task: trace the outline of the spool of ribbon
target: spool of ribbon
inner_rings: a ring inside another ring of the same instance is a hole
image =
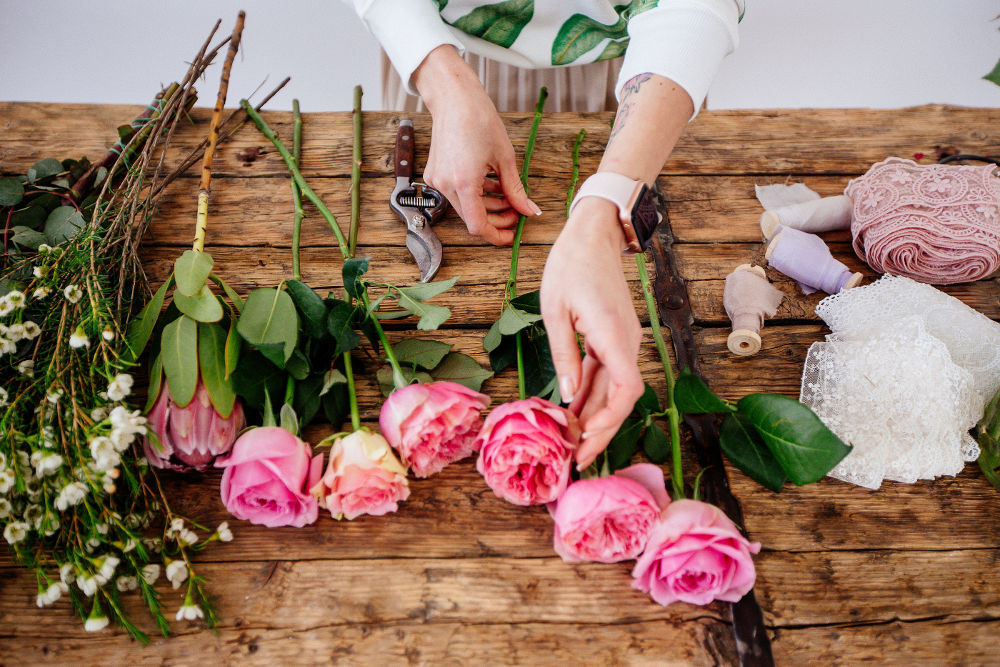
[[[995,165],[971,166],[943,164],[921,165],[910,160],[890,158],[872,166],[866,174],[850,182],[845,192],[854,202],[851,230],[855,252],[876,271],[905,277],[931,284],[953,284],[981,279],[1000,269],[1000,182]]]
[[[857,285],[863,277],[860,272],[852,273],[848,267],[834,258],[826,244],[817,235],[779,225],[765,252],[765,257],[770,265],[780,272],[798,281],[805,295],[819,290],[832,295]]]
[[[723,303],[733,329],[727,340],[727,346],[732,353],[742,357],[756,354],[761,348],[762,340],[760,334],[765,316],[773,317],[785,295],[768,282],[763,267],[742,264],[726,277]]]
[[[779,225],[813,233],[850,228],[852,217],[853,202],[849,197],[842,195],[821,198],[818,194],[803,184],[799,183],[791,185],[779,185],[755,186],[756,197],[766,209],[760,219],[761,230],[766,241],[770,241]]]

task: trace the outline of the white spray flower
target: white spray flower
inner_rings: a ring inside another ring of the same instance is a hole
[[[161,571],[161,565],[154,563],[150,563],[142,568],[141,573],[144,580],[147,584],[152,585],[156,582],[160,575]]]
[[[84,627],[87,632],[96,632],[104,629],[109,623],[108,617],[106,616],[97,599],[95,599],[93,608],[85,623]]]
[[[3,336],[0,340],[0,355],[5,354],[14,354],[17,350],[17,346],[15,342]]]
[[[191,602],[190,598],[186,598],[184,604],[179,609],[176,615],[176,620],[188,620],[192,621],[203,618],[203,612],[200,607]]]
[[[190,546],[196,544],[199,538],[196,533],[186,528],[185,528],[178,532],[178,541],[183,545]]]
[[[99,436],[90,441],[90,448],[91,454],[94,460],[94,468],[98,471],[104,472],[116,467],[120,462],[120,455],[111,439],[105,436]]]
[[[107,418],[108,414],[107,408],[103,407],[97,407],[91,410],[90,415],[91,419],[96,423],[100,422]]]
[[[50,390],[46,395],[46,399],[49,403],[53,404],[57,404],[61,399],[63,395],[63,391],[58,389]]]
[[[77,481],[68,484],[61,489],[55,501],[56,510],[63,511],[78,504],[83,500],[87,493],[87,488],[84,483]]]
[[[174,589],[178,589],[183,582],[188,578],[188,570],[186,564],[181,560],[175,560],[169,562],[166,569],[166,577],[171,583]]]
[[[8,518],[11,514],[12,508],[10,501],[5,498],[0,498],[0,519]]]
[[[24,325],[20,323],[14,323],[7,327],[6,336],[15,343],[25,338],[26,334]]]
[[[41,477],[50,475],[58,471],[63,466],[63,458],[59,455],[54,453],[50,453],[43,456],[36,465],[36,476]]]
[[[5,527],[3,535],[6,541],[12,545],[23,540],[26,536],[29,528],[28,524],[21,522],[11,522]]]
[[[77,585],[84,594],[88,597],[94,596],[100,584],[95,576],[87,575],[77,577],[76,582]]]
[[[65,563],[60,568],[60,578],[63,583],[68,584],[73,583],[76,579],[74,567],[72,563]]]
[[[4,297],[0,297],[0,316],[5,316],[9,314],[14,311],[14,306]]]
[[[53,249],[51,245],[45,243],[39,244],[38,251],[39,255],[46,255]]]
[[[17,367],[19,373],[28,377],[33,377],[34,365],[34,360],[27,359],[20,362]]]
[[[7,405],[9,400],[9,395],[5,388],[0,387],[0,407]]]
[[[0,494],[5,494],[13,487],[16,482],[16,473],[10,467],[0,471]]]
[[[71,304],[75,304],[79,302],[83,295],[82,291],[76,284],[72,284],[63,289],[64,296]]]
[[[16,290],[9,291],[5,297],[8,303],[16,309],[21,309],[25,307],[27,302],[26,296],[23,292]]]
[[[50,288],[42,286],[35,289],[33,293],[33,298],[37,300],[41,300],[46,298],[51,292]]]
[[[129,576],[121,576],[116,579],[116,588],[121,592],[136,590],[138,586],[138,581],[135,577]]]
[[[115,333],[109,324],[103,329],[102,333],[102,337],[105,341],[110,342],[115,339]]]
[[[223,521],[225,522],[220,523],[216,531],[218,538],[221,542],[229,542],[233,540],[233,535],[228,525],[228,521]]]
[[[127,374],[117,374],[109,385],[107,393],[109,399],[113,401],[120,401],[130,394],[134,381],[131,375]]]
[[[71,348],[77,349],[90,346],[90,342],[89,338],[81,325],[78,325],[70,337],[69,343]]]
[[[41,327],[36,323],[30,320],[23,322],[24,333],[24,337],[29,340],[32,340],[38,337],[41,333]]]

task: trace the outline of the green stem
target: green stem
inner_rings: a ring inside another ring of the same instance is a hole
[[[525,400],[526,393],[522,339],[522,332],[518,331],[515,335],[518,385],[518,395],[520,400]]]
[[[524,159],[522,164],[521,179],[525,192],[529,192],[528,180],[529,166],[533,152],[538,129],[547,95],[547,88],[541,87],[533,121],[526,145]],[[513,242],[511,260],[510,275],[505,286],[504,301],[504,308],[516,295],[516,279],[520,245],[526,220],[526,216],[522,214],[519,218]]]
[[[353,145],[351,183],[351,217],[350,221],[348,251],[353,258],[356,248],[360,217],[360,167],[362,159],[362,122],[361,101],[363,92],[361,86],[357,85],[354,89],[353,110]]]
[[[385,349],[386,357],[393,371],[393,382],[396,389],[401,389],[409,384],[403,375],[401,367],[381,325],[376,313],[372,312],[368,316],[374,327],[381,343]],[[370,309],[370,305],[367,293],[367,287],[361,288],[361,296],[360,300],[367,313]]]
[[[347,259],[351,256],[345,239],[334,215],[306,182],[287,148],[256,111],[246,100],[242,98],[240,105],[265,137],[270,140],[284,160],[302,192],[319,211],[330,226],[337,239],[343,259]]]
[[[667,385],[666,415],[669,421],[672,465],[671,482],[674,500],[685,498],[679,431],[680,415],[674,400],[674,387],[675,381],[669,355],[660,325],[660,320],[651,283],[647,269],[645,255],[639,252],[636,256],[636,262],[653,336],[662,365]]]
[[[343,353],[345,375],[347,379],[352,427],[353,432],[360,429],[360,418],[355,386],[355,379],[352,366],[352,361],[349,349]]]
[[[580,147],[586,133],[586,129],[581,129],[578,134],[575,142],[572,157],[572,174],[570,184],[567,195],[565,211],[567,219],[569,217],[570,209],[572,203],[579,177],[579,157]]]
[[[295,280],[301,280],[300,259],[300,238],[302,221],[304,216],[300,189],[296,180],[292,178],[291,183],[294,207],[294,221],[292,243],[293,276]],[[292,103],[293,119],[293,160],[297,168],[301,162],[301,146],[302,122],[298,99],[293,99]]]

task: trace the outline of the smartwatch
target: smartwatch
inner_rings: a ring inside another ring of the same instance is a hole
[[[650,243],[654,229],[665,218],[665,200],[656,187],[614,172],[599,172],[586,179],[579,189],[570,207],[570,215],[580,200],[586,197],[598,197],[609,201],[617,206],[626,244],[626,253],[631,254],[642,252]]]

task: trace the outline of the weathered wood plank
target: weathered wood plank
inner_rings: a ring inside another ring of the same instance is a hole
[[[891,155],[910,157],[919,152],[933,158],[937,146],[953,146],[961,152],[988,155],[1000,152],[995,110],[934,105],[885,110],[857,109],[705,111],[687,128],[662,173],[746,174],[751,173],[851,174],[864,172],[871,164]],[[5,141],[0,150],[2,171],[22,171],[42,157],[74,157],[101,154],[116,137],[114,128],[132,119],[140,106],[78,105],[0,102]],[[612,113],[579,114],[551,113],[542,118],[532,170],[535,174],[570,174],[569,156],[578,130],[587,129],[587,137],[581,148],[581,170],[585,173],[595,170],[609,133]],[[306,175],[346,175],[351,169],[351,113],[305,114],[302,167]],[[217,152],[213,170],[215,177],[285,175],[285,168],[275,150],[253,127],[247,126]],[[363,170],[366,175],[389,174],[396,127],[401,116],[393,112],[364,112]],[[209,110],[198,108],[192,114],[197,124],[180,128],[168,164],[174,164],[205,137]],[[515,150],[522,151],[531,125],[531,114],[502,114]],[[430,117],[426,114],[411,114],[418,139],[417,170],[423,169],[430,136]],[[263,116],[282,137],[291,137],[291,113],[264,111]],[[244,159],[260,149],[253,162]]]

